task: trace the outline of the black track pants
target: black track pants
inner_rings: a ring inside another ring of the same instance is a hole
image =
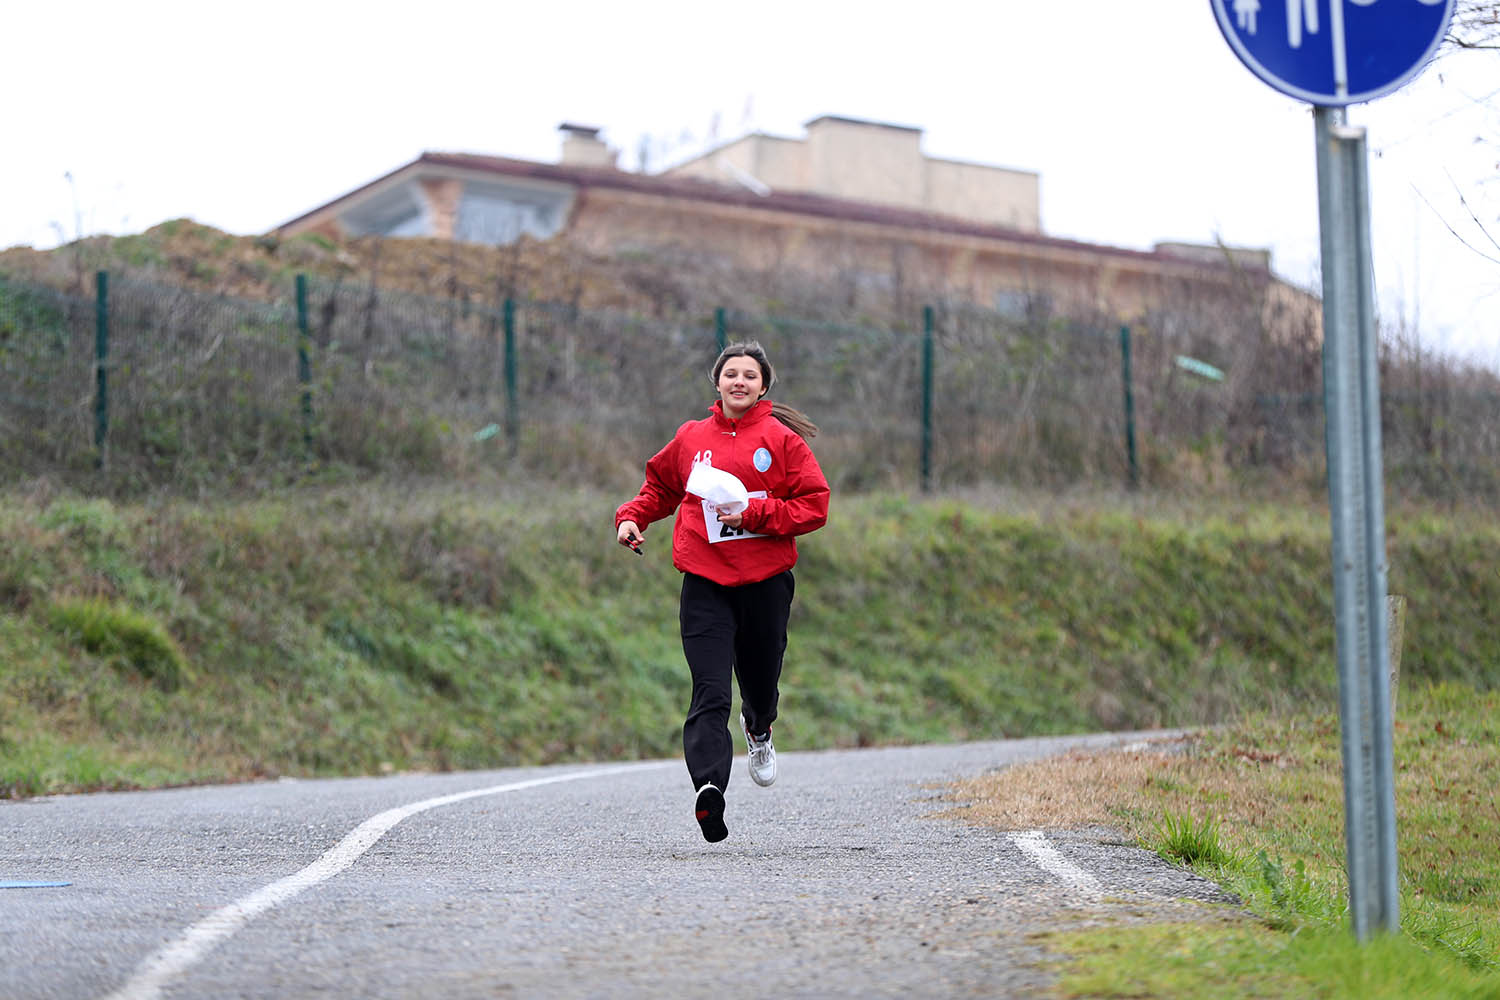
[[[684,573],[680,604],[680,621],[683,650],[693,678],[691,703],[683,731],[684,757],[695,790],[710,781],[722,790],[728,786],[736,744],[728,726],[732,702],[731,675],[738,679],[742,710],[751,732],[766,732],[777,717],[778,685],[787,638],[787,625],[796,582],[790,570],[763,581],[735,587],[721,585],[690,573]]]

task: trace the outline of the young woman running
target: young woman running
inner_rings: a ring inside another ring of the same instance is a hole
[[[770,732],[777,715],[778,689],[794,587],[792,569],[797,559],[795,537],[821,528],[828,518],[829,486],[807,442],[817,430],[804,414],[764,398],[776,379],[762,346],[753,341],[726,346],[711,369],[719,397],[707,418],[682,424],[671,441],[647,462],[645,480],[637,496],[618,508],[615,518],[618,543],[638,550],[648,525],[674,512],[673,565],[683,573],[679,615],[683,649],[692,677],[691,703],[683,729],[684,756],[695,793],[695,815],[706,841],[717,842],[726,838],[725,796],[735,749],[728,728],[732,697],[731,676],[738,681],[742,711],[738,721],[748,743],[750,778],[763,787],[774,782],[778,770]],[[749,504],[715,502],[687,492],[688,479],[699,464],[736,477],[745,489]]]

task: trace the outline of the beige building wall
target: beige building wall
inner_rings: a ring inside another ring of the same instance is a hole
[[[819,194],[932,213],[1040,233],[1039,177],[1037,173],[948,160],[929,159],[920,151],[921,129],[826,116],[807,123],[805,141],[754,133],[664,171],[667,175],[696,177],[720,183],[740,183],[753,189],[758,184],[777,190]]]
[[[807,159],[802,142],[755,133],[733,141],[709,153],[668,169],[666,175],[695,177],[720,183],[745,183],[745,177],[776,190],[799,191],[810,190],[807,174]]]
[[[1173,242],[1157,242],[1154,249],[1158,252],[1173,256],[1213,263],[1228,262],[1236,266],[1269,271],[1272,265],[1271,250],[1263,248],[1253,248]]]
[[[449,177],[424,177],[419,180],[419,186],[427,202],[432,236],[442,239],[453,239],[459,206],[464,186],[461,180]]]
[[[742,266],[770,271],[785,270],[829,282],[835,287],[859,287],[915,296],[958,293],[987,309],[1037,294],[1065,311],[1093,310],[1131,323],[1157,304],[1172,301],[1237,302],[1251,286],[1262,296],[1279,283],[1254,281],[1247,285],[1234,272],[1189,260],[1099,252],[1089,247],[1005,240],[883,224],[769,211],[741,205],[687,202],[641,192],[593,188],[577,204],[568,239],[596,253],[617,252],[622,246],[669,248],[700,255],[706,247],[719,247]],[[1299,292],[1286,297],[1288,305],[1306,311],[1316,301]]]
[[[1032,233],[1040,232],[1039,179],[1037,173],[1005,170],[954,161],[928,159],[926,163],[926,210],[943,215],[971,218]]]
[[[771,187],[789,190],[810,190],[810,183],[807,171],[807,159],[801,141],[763,135],[758,135],[752,147],[749,170],[755,177]]]
[[[924,158],[920,149],[921,130],[902,127],[846,121],[838,118],[824,117],[807,124],[806,152],[810,190],[822,194],[919,210],[926,208]]]

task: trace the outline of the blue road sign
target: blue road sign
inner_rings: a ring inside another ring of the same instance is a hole
[[[1314,105],[1336,107],[1369,101],[1396,90],[1416,76],[1438,48],[1447,31],[1456,0],[1210,0],[1218,23],[1231,48],[1253,73],[1276,90]]]

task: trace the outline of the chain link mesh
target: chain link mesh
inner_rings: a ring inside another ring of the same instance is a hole
[[[267,304],[122,277],[109,283],[104,408],[100,411],[97,301],[0,276],[0,449],[7,480],[53,475],[89,491],[127,493],[164,489],[192,493],[273,487],[328,469],[348,475],[462,475],[484,466],[508,476],[611,483],[632,477],[682,422],[700,417],[716,397],[710,374],[720,335],[712,314],[653,316],[540,302],[494,303],[381,290],[364,283],[308,278],[301,310],[294,292]],[[777,369],[773,398],[804,411],[821,429],[813,445],[837,489],[917,488],[926,438],[931,486],[1121,484],[1127,474],[1120,327],[1106,319],[1053,316],[1043,299],[995,312],[945,302],[935,307],[930,380],[925,379],[921,314],[906,328],[727,310],[722,333],[728,341],[759,340]],[[1143,482],[1169,487],[1227,470],[1321,481],[1323,454],[1321,385],[1316,344],[1271,343],[1256,314],[1227,315],[1206,305],[1147,314],[1133,329],[1132,392]],[[1387,477],[1424,496],[1496,495],[1500,399],[1494,377],[1440,377],[1391,361],[1383,399]],[[1203,359],[1228,373],[1222,382],[1207,381],[1181,360]]]

